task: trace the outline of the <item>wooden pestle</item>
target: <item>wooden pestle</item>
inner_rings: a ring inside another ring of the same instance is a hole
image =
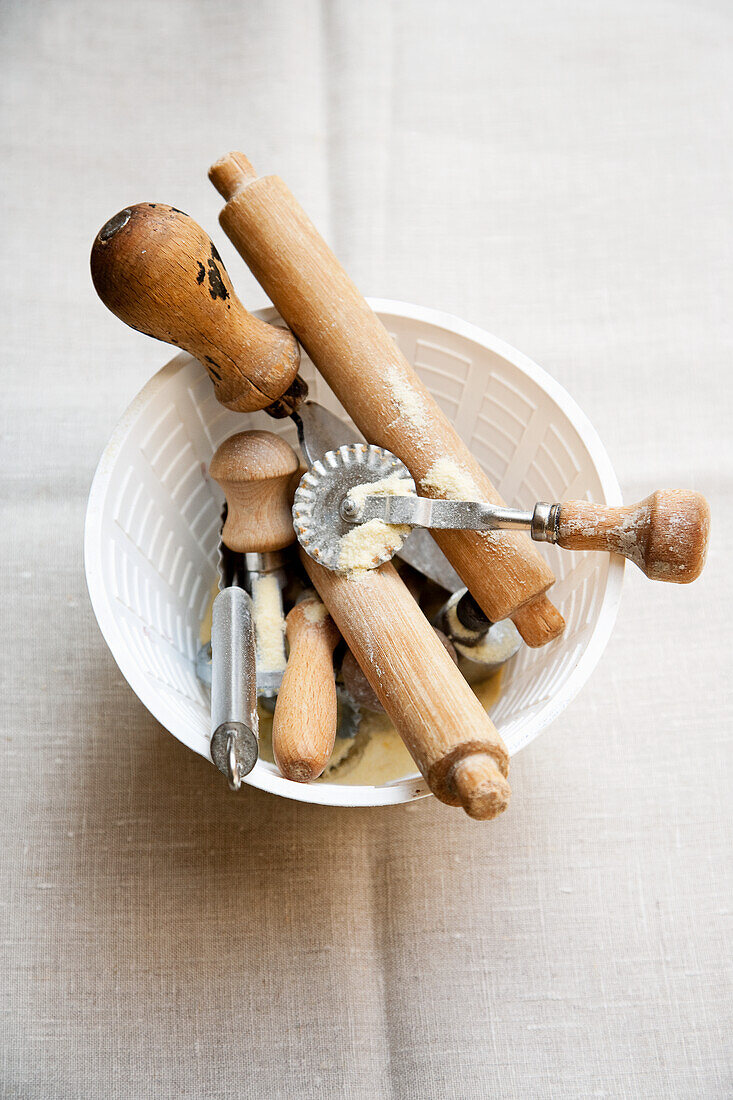
[[[468,815],[477,819],[491,819],[507,808],[511,790],[507,780],[509,757],[501,737],[444,646],[390,562],[372,570],[346,575],[325,569],[301,550],[300,558],[310,578],[375,693],[436,797],[449,805],[462,805]]]
[[[122,210],[105,224],[94,240],[91,257],[92,280],[99,297],[112,312],[132,328],[186,350],[203,364],[210,376],[219,402],[240,413],[271,407],[295,382],[301,355],[296,341],[288,330],[270,325],[248,314],[237,297],[215,246],[200,226],[184,213],[162,203],[142,203]]]
[[[231,152],[210,169],[211,180],[227,202],[219,217],[223,228],[365,437],[399,456],[407,464],[423,496],[451,496],[450,480],[461,482],[459,495],[503,504],[490,481],[283,182],[275,176],[259,178],[244,154]],[[565,622],[544,593],[555,580],[552,571],[524,533],[510,532],[437,531],[432,534],[486,614],[493,622],[512,616],[524,640],[533,647],[547,643],[563,631]]]
[[[291,608],[286,620],[289,649],[288,662],[276,703],[272,731],[273,754],[279,769],[286,778],[298,782],[309,782],[322,774],[333,750],[337,726],[337,700],[333,661],[333,652],[340,638],[339,632],[321,601],[314,594]]]

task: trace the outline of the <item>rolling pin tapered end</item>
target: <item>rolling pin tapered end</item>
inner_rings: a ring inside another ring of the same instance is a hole
[[[474,753],[457,761],[452,770],[450,782],[458,802],[469,816],[476,820],[489,820],[496,817],[507,809],[511,793],[511,788],[507,780],[501,772],[492,756],[487,753]]]
[[[209,170],[209,178],[217,190],[227,202],[232,198],[248,183],[257,179],[257,173],[248,159],[243,153],[234,151],[225,155],[213,164]]]
[[[532,648],[541,647],[558,637],[563,633],[565,626],[564,618],[544,593],[533,600],[519,608],[511,617],[513,622],[526,645]]]

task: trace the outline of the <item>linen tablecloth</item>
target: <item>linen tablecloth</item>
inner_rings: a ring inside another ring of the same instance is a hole
[[[260,1098],[714,1097],[731,1096],[730,853],[731,349],[732,13],[728,0],[515,0],[511,2],[204,0],[6,0],[2,7],[3,369],[1,497],[2,721],[0,1079],[8,1098],[256,1097]],[[479,324],[529,354],[567,388],[599,430],[629,502],[663,485],[702,489],[713,503],[713,535],[707,572],[690,588],[651,584],[629,566],[617,628],[593,679],[557,722],[512,762],[512,809],[494,824],[478,824],[430,799],[400,808],[346,811],[298,804],[249,790],[234,798],[217,772],[155,723],[123,680],[95,624],[83,579],[82,532],[86,497],[96,462],[115,423],[143,382],[170,357],[167,348],[126,329],[96,301],[87,270],[92,237],[110,215],[130,202],[163,200],[189,212],[211,232],[247,305],[266,300],[216,224],[221,201],[205,178],[209,163],[233,147],[286,180],[365,293],[435,306]]]

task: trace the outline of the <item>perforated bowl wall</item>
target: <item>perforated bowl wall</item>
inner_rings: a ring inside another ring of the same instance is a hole
[[[208,700],[194,672],[200,621],[205,613],[213,580],[222,494],[206,473],[214,449],[232,432],[254,427],[275,431],[297,447],[293,422],[272,420],[263,413],[237,415],[217,404],[208,376],[191,356],[179,354],[150,380],[124,414],[100,460],[89,497],[85,534],[85,563],[91,600],[102,632],[124,676],[153,715],[182,742],[208,759]],[[620,503],[620,491],[609,460],[592,426],[569,395],[543,371],[519,352],[474,326],[436,311],[387,300],[370,301],[406,356],[509,504],[526,507],[535,501],[581,498],[612,504]],[[575,696],[591,672],[610,636],[621,590],[623,561],[604,554],[574,553],[543,547],[558,580],[550,594],[566,619],[565,635],[538,651],[524,647],[507,668],[502,693],[491,715],[513,755],[541,732]],[[341,805],[379,805],[408,801],[429,792],[418,775],[376,788],[327,784],[298,785],[282,778],[274,766],[260,760],[247,780],[256,787],[303,801]],[[306,357],[301,368],[314,397],[346,420],[346,414]],[[277,314],[267,309],[259,315],[271,321]]]

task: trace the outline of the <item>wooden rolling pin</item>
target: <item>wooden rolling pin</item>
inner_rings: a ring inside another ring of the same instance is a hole
[[[300,358],[297,342],[289,331],[268,324],[250,315],[239,302],[218,252],[203,229],[184,213],[162,203],[142,203],[122,210],[105,224],[95,238],[91,255],[91,274],[98,296],[112,312],[132,328],[186,350],[203,364],[211,377],[218,400],[233,411],[246,412],[267,408],[280,399],[296,382]]]
[[[210,168],[210,179],[227,202],[219,217],[223,228],[366,439],[393,452],[405,461],[422,495],[441,497],[455,496],[504,503],[490,481],[283,182],[277,176],[259,178],[244,154],[230,153]],[[490,620],[497,621],[511,616],[527,645],[544,645],[562,632],[565,622],[544,593],[555,581],[552,571],[525,534],[503,532],[437,531],[433,536]]]
[[[287,636],[290,648],[288,661],[274,713],[272,739],[275,760],[284,777],[297,782],[309,782],[322,774],[333,750],[337,726],[337,699],[332,654],[341,636],[323,604],[314,594],[293,607],[287,617]]]
[[[450,805],[462,805],[468,815],[480,820],[493,818],[507,808],[510,792],[508,781],[508,754],[501,737],[391,563],[359,574],[342,575],[322,567],[301,550],[301,560],[320,596],[436,798]]]

